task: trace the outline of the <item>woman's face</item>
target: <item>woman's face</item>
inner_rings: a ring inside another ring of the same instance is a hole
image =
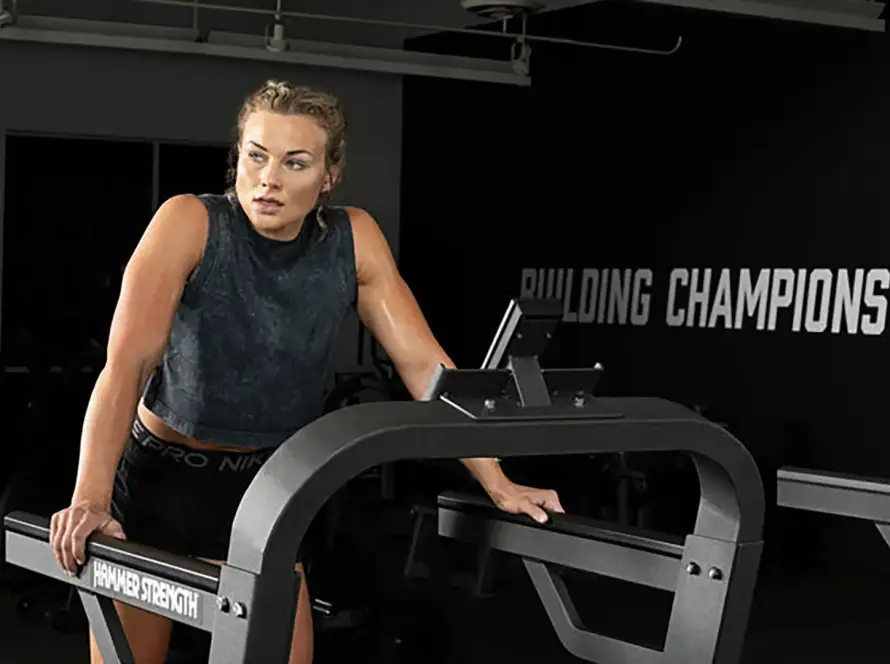
[[[303,115],[286,115],[265,111],[258,111],[248,115],[241,133],[235,187],[238,199],[250,220],[259,233],[272,239],[289,240],[298,236],[304,218],[316,205],[321,193],[330,189],[332,182],[326,166],[325,153],[327,134],[311,117]]]

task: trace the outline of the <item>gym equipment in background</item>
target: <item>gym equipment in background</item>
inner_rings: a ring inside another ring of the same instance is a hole
[[[18,511],[4,518],[7,561],[76,586],[106,664],[132,662],[132,655],[113,605],[114,598],[211,633],[209,664],[270,664],[287,661],[300,581],[294,567],[297,551],[315,515],[337,489],[370,467],[405,458],[446,459],[486,456],[585,455],[598,452],[686,450],[695,458],[701,482],[702,499],[695,530],[682,545],[572,527],[562,518],[542,527],[527,519],[486,517],[490,545],[540,559],[525,561],[559,637],[567,649],[580,658],[604,664],[621,661],[730,664],[738,661],[751,603],[762,544],[764,497],[758,469],[747,450],[733,436],[679,405],[651,398],[595,398],[591,395],[601,372],[597,369],[540,369],[534,357],[516,354],[505,369],[455,370],[440,368],[424,401],[358,404],[327,414],[289,438],[261,469],[244,496],[235,517],[227,560],[219,567],[127,541],[93,535],[87,544],[88,561],[77,577],[68,577],[54,560],[48,541],[49,519]],[[571,608],[545,561],[608,573],[659,587],[675,585],[675,602],[665,649],[658,651],[584,632],[572,619]]]
[[[873,522],[885,540],[890,545],[890,481],[830,472],[789,467],[779,468],[777,475],[777,504],[782,507],[854,518]]]

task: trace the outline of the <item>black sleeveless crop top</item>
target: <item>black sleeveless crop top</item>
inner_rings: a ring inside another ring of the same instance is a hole
[[[324,207],[325,231],[317,224],[315,210],[308,215],[298,238],[284,243],[258,234],[235,197],[202,195],[210,220],[204,256],[185,288],[180,305],[174,317],[168,344],[145,389],[144,404],[179,433],[218,444],[248,447],[273,447],[285,441],[289,436],[321,415],[332,359],[346,317],[355,304],[357,294],[356,271],[352,229],[346,209]]]

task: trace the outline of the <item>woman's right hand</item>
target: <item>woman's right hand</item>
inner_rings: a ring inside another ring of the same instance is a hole
[[[53,515],[51,519],[50,532],[50,543],[56,560],[69,575],[78,574],[78,568],[86,563],[86,540],[92,533],[97,532],[120,539],[126,539],[122,526],[105,510],[99,509],[87,502],[77,502]]]

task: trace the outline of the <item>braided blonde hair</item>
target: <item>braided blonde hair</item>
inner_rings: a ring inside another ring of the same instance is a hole
[[[237,125],[238,139],[229,156],[228,186],[227,196],[234,196],[234,184],[237,171],[237,162],[243,131],[247,118],[255,112],[265,111],[286,115],[302,115],[310,117],[325,131],[327,138],[325,153],[325,167],[329,174],[336,170],[338,178],[332,178],[331,189],[340,182],[346,162],[346,136],[347,123],[341,103],[334,95],[305,86],[299,86],[283,80],[269,79],[259,88],[246,97],[239,112]],[[323,230],[327,227],[322,217],[322,200],[330,195],[330,188],[319,201],[317,219]]]

